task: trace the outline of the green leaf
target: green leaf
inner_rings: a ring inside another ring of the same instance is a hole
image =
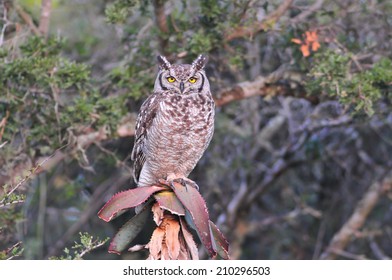
[[[151,210],[151,206],[149,205],[144,207],[140,212],[133,217],[126,223],[122,226],[115,236],[110,244],[109,249],[108,248],[109,253],[113,253],[120,254],[129,244],[140,232],[144,226],[147,220],[149,214]]]
[[[228,252],[229,246],[228,242],[226,239],[215,224],[211,221],[209,221],[212,237],[213,235],[213,245],[214,249],[215,249],[220,257],[224,259],[230,259]]]
[[[154,195],[154,196],[158,203],[161,208],[169,211],[173,214],[181,216],[185,216],[185,211],[184,207],[172,191],[163,191]]]

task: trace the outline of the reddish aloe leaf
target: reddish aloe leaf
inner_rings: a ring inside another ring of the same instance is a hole
[[[159,204],[161,208],[169,211],[173,214],[180,216],[184,216],[185,215],[185,211],[184,207],[172,191],[163,191],[154,195],[155,198]]]
[[[107,222],[111,221],[113,219],[118,216],[119,212],[125,209],[136,207],[144,202],[153,194],[159,191],[166,189],[165,187],[153,186],[147,187],[141,187],[121,192],[114,195],[102,208],[98,213],[99,218]]]
[[[215,249],[220,257],[227,260],[228,259],[230,259],[228,252],[229,246],[228,242],[226,239],[215,224],[211,221],[209,221],[211,232],[211,233],[213,237],[213,244]]]
[[[194,225],[197,233],[204,246],[205,246],[210,256],[213,258],[216,256],[216,252],[213,247],[211,237],[209,222],[209,216],[207,208],[205,202],[203,198],[200,194],[197,189],[192,186],[188,185],[186,187],[179,183],[173,181],[173,190],[180,201],[187,210]]]
[[[147,220],[151,207],[144,207],[140,212],[133,217],[126,223],[122,226],[115,236],[110,244],[109,249],[108,248],[109,253],[114,253],[118,254],[125,249],[132,240],[139,234]]]

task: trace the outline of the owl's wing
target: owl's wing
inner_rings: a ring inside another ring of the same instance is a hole
[[[159,96],[155,93],[147,98],[142,105],[136,122],[135,136],[135,140],[133,148],[131,155],[131,158],[134,162],[134,168],[133,172],[134,182],[138,183],[141,170],[146,160],[146,155],[144,154],[144,150],[145,142],[147,138],[148,132],[155,117],[159,106]]]

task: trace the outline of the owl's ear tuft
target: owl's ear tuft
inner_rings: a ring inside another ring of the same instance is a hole
[[[200,54],[192,63],[192,68],[196,69],[195,70],[195,71],[199,71],[203,69],[207,63],[208,61],[208,57],[206,55],[202,54]]]
[[[171,67],[171,65],[170,62],[166,59],[167,58],[161,55],[158,55],[157,57],[159,68],[164,70],[169,70]]]

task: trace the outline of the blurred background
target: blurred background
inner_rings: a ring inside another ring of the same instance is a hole
[[[132,210],[110,223],[98,219],[97,212],[115,192],[135,187],[131,178],[132,164],[130,160],[136,115],[144,99],[151,93],[157,71],[156,56],[161,53],[174,63],[189,63],[200,53],[208,54],[209,62],[206,69],[217,105],[214,137],[208,149],[190,177],[197,182],[208,206],[211,220],[217,224],[230,242],[230,254],[233,259],[389,259],[392,255],[392,60],[392,2],[385,0],[316,0],[312,1],[290,0],[211,0],[156,0],[148,1],[126,0],[1,0],[0,8],[0,259],[47,259],[52,258],[81,259],[144,259],[145,253],[124,253],[119,256],[107,252],[110,237],[134,214]],[[152,228],[151,224],[131,245],[148,243]],[[201,256],[207,257],[200,247]]]

